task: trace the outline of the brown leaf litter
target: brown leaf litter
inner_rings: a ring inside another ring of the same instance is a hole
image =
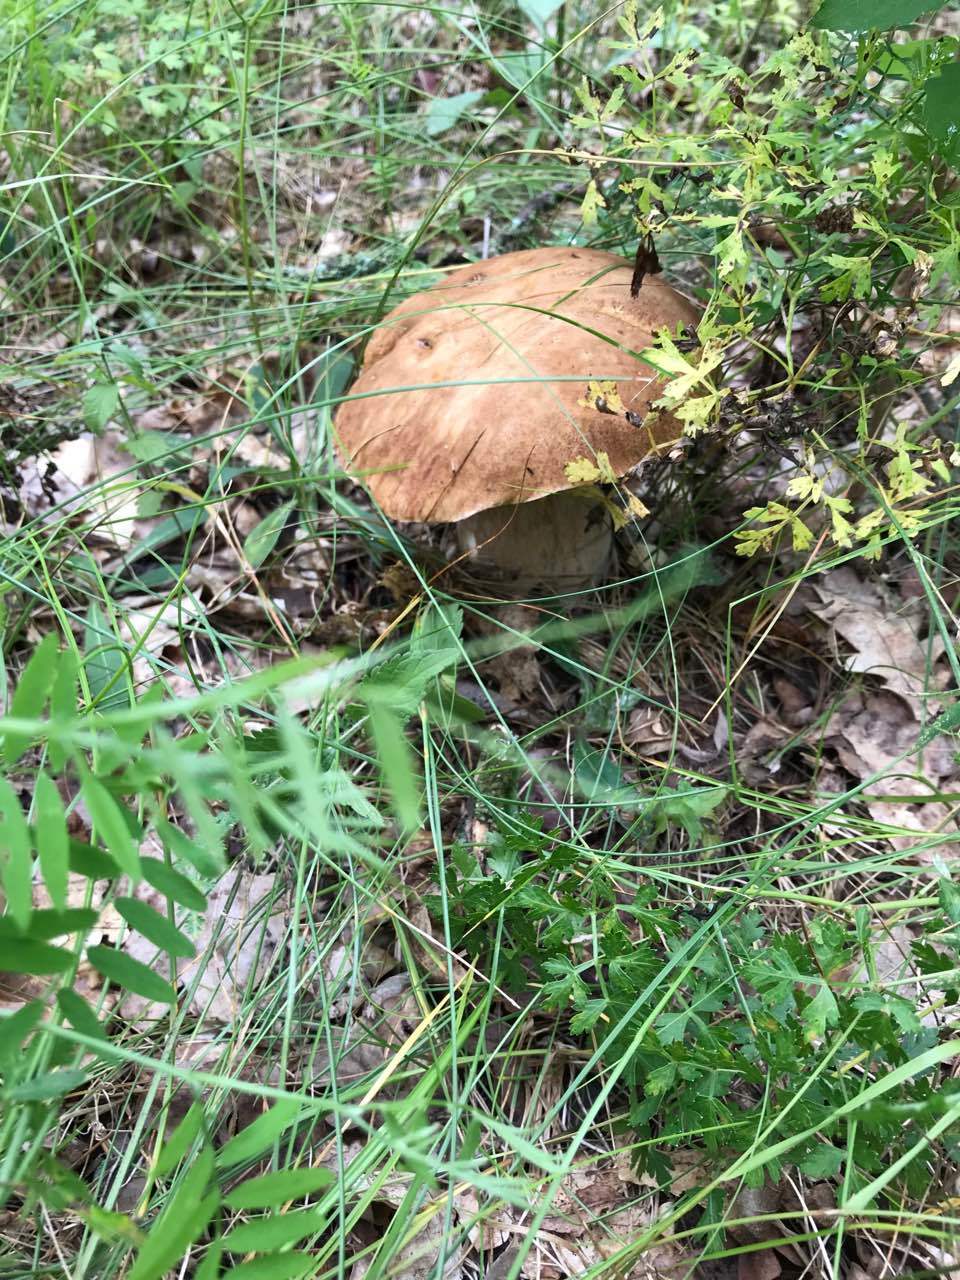
[[[600,1266],[629,1247],[633,1240],[672,1208],[671,1202],[662,1200],[632,1170],[628,1152],[616,1150],[575,1168],[563,1177],[519,1272],[524,1280],[564,1280]],[[513,1259],[529,1235],[531,1218],[542,1207],[535,1195],[527,1209],[501,1204],[492,1212],[482,1211],[476,1193],[466,1189],[457,1198],[458,1215],[473,1248],[483,1258],[500,1249]],[[695,1260],[678,1244],[666,1241],[653,1244],[619,1272],[626,1280],[687,1280]]]
[[[844,660],[848,670],[879,679],[885,687],[853,689],[834,710],[822,731],[822,742],[833,748],[842,765],[859,782],[870,782],[863,801],[872,819],[886,828],[885,834],[894,848],[929,862],[936,856],[949,856],[958,837],[956,792],[960,791],[960,766],[954,741],[940,734],[919,748],[921,733],[940,709],[950,676],[941,635],[924,636],[925,601],[918,597],[897,597],[882,583],[861,578],[846,566],[811,580],[808,607],[830,627],[833,637],[853,651]],[[951,799],[936,798],[945,792]]]
[[[937,668],[944,651],[943,639],[936,633],[923,640],[917,631],[924,618],[916,600],[898,600],[877,581],[860,576],[848,565],[810,579],[809,585],[819,602],[816,613],[852,651],[841,663],[850,671],[879,677],[891,692],[899,695],[918,712],[922,704],[931,716],[939,711],[939,701],[929,690],[942,688],[946,674]]]
[[[177,959],[177,981],[190,993],[189,1010],[205,1021],[234,1026],[241,1015],[249,1016],[249,991],[262,989],[275,965],[286,958],[281,950],[290,918],[289,897],[275,875],[257,874],[235,865],[208,891],[206,911],[186,924],[197,955],[195,959]],[[156,967],[161,975],[169,978],[169,957],[137,932],[127,933],[122,948],[137,961]],[[135,1023],[151,1021],[162,1015],[166,1008],[131,992],[124,994],[119,1011],[123,1018]],[[143,884],[135,895],[164,914],[167,900]]]

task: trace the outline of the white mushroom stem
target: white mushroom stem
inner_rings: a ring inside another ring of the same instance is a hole
[[[470,552],[478,574],[490,574],[505,586],[521,591],[541,587],[568,590],[592,586],[603,579],[609,568],[613,546],[613,537],[609,516],[591,495],[573,490],[512,506],[491,508],[456,523],[460,549]]]

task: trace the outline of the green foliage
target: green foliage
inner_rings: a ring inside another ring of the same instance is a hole
[[[336,1180],[329,1170],[322,1168],[290,1169],[266,1174],[246,1180],[227,1194],[223,1202],[232,1209],[257,1209],[277,1206],[289,1200],[301,1199],[306,1195],[328,1187]]]
[[[541,33],[545,30],[548,22],[562,6],[562,0],[518,0],[519,6],[523,12],[536,26]]]
[[[813,4],[626,4],[609,13],[549,0],[429,12],[428,38],[404,7],[333,5],[312,28],[313,7],[152,6],[141,0],[26,5],[0,2],[7,36],[3,104],[8,168],[0,220],[4,313],[17,336],[1,388],[6,458],[88,430],[122,445],[126,473],[62,501],[46,491],[40,509],[3,497],[2,649],[11,691],[0,726],[0,968],[24,1002],[1,1019],[0,1174],[4,1194],[44,1240],[52,1224],[78,1275],[279,1277],[341,1270],[352,1226],[391,1219],[371,1270],[387,1274],[415,1226],[441,1206],[453,1256],[462,1187],[476,1193],[479,1221],[508,1204],[526,1211],[616,1140],[706,1238],[720,1240],[732,1190],[794,1176],[838,1181],[837,1243],[875,1209],[885,1227],[917,1200],[932,1233],[950,1220],[930,1199],[930,1171],[958,1158],[952,1065],[960,970],[960,901],[948,867],[869,853],[857,804],[807,805],[787,770],[753,795],[723,757],[701,777],[682,754],[642,769],[620,739],[625,716],[667,690],[687,660],[671,630],[689,593],[712,583],[744,603],[722,548],[652,572],[625,615],[614,591],[588,619],[586,597],[545,606],[529,643],[553,700],[539,724],[483,682],[497,610],[477,595],[442,603],[446,571],[387,601],[384,558],[405,547],[339,479],[330,415],[383,308],[461,258],[559,240],[632,252],[641,237],[704,312],[698,332],[659,333],[639,356],[667,378],[661,406],[682,421],[695,459],[760,440],[740,478],[748,518],[738,549],[806,555],[818,546],[871,555],[906,537],[931,564],[958,467],[945,407],[958,368],[926,370],[960,281],[956,227],[957,39],[928,24],[901,29],[938,6],[895,0]],[[235,1022],[208,1036],[191,994],[221,972],[208,897],[226,870],[291,890],[282,944],[263,926],[275,967],[238,996]],[[416,1009],[412,1022],[367,997],[384,948],[403,959]],[[235,541],[245,612],[206,559],[235,513],[257,511]],[[285,558],[312,552],[314,618],[287,619]],[[907,934],[915,982],[880,976],[877,934],[891,921]],[[390,1072],[327,1068],[370,1021]],[[150,529],[127,549],[110,543],[130,482]],[[700,1186],[671,1193],[675,1153],[696,1156]],[[581,479],[611,484],[608,458],[570,459]],[[433,867],[432,939],[419,906],[424,862]],[[678,504],[671,481],[656,515],[666,541]],[[836,897],[835,849],[860,864]],[[947,704],[918,745],[958,727]],[[365,1145],[335,1176],[347,1129]],[[609,666],[577,641],[610,637]],[[317,647],[310,661],[285,661],[302,635]],[[732,693],[733,720],[766,690]],[[322,243],[330,227],[351,237],[332,258]],[[250,441],[273,445],[269,465],[250,462]],[[356,649],[332,626],[354,620]],[[233,1131],[234,1104],[256,1116]],[[916,396],[930,418],[900,414]],[[31,1240],[21,1270],[42,1265]]]
[[[256,526],[248,535],[244,543],[244,555],[251,567],[256,568],[262,564],[274,549],[295,505],[291,500],[277,507]]]
[[[849,1103],[848,1074],[852,1063],[868,1064],[869,1073],[902,1072],[903,1084],[883,1109],[861,1110],[851,1153],[857,1180],[876,1176],[910,1144],[888,1118],[899,1106],[935,1116],[939,1107],[924,1073],[911,1078],[904,1066],[930,1041],[911,1003],[891,988],[872,988],[866,975],[856,983],[834,977],[861,960],[854,933],[830,917],[812,922],[808,935],[772,931],[758,911],[709,905],[706,913],[664,907],[656,878],[641,884],[627,905],[612,878],[583,868],[552,833],[536,839],[494,835],[482,859],[461,847],[446,872],[446,894],[428,903],[439,916],[444,901],[454,940],[494,979],[523,990],[525,967],[532,964],[540,978],[540,1004],[568,1020],[569,1034],[590,1039],[602,1065],[622,1070],[632,1092],[631,1120],[641,1141],[640,1166],[660,1177],[669,1166],[669,1148],[704,1142],[703,1182],[728,1164],[733,1153],[753,1151],[758,1128],[776,1129],[779,1108],[790,1114],[796,1145],[786,1143],[776,1165],[794,1164],[813,1177],[831,1176],[841,1168],[847,1129],[837,1114]],[[654,841],[676,822],[686,825],[689,802],[660,798],[648,829]],[[951,958],[937,961],[945,967],[960,961],[960,937],[950,941]],[[927,928],[943,942],[943,916],[931,919]],[[921,1177],[922,1159],[918,1156],[904,1176]],[[723,796],[705,789],[711,811]],[[803,1138],[807,1129],[820,1129],[822,1141]],[[768,1075],[778,1082],[772,1095],[763,1088]],[[735,1098],[728,1087],[734,1078],[744,1084]],[[677,972],[665,1004],[667,976]],[[702,836],[698,825],[687,831],[691,840]]]
[[[429,137],[437,137],[454,127],[465,113],[484,98],[484,92],[477,90],[471,90],[445,98],[437,96],[431,100],[426,116],[426,131]]]
[[[928,77],[924,85],[923,121],[930,135],[936,142],[945,159],[955,164],[958,158],[958,147],[960,143],[960,63],[955,62],[944,66],[936,75]]]
[[[84,421],[91,431],[100,432],[106,427],[116,412],[120,402],[119,389],[114,383],[96,383],[88,389],[83,398],[83,407]]]
[[[907,27],[923,15],[942,7],[946,0],[824,0],[814,16],[813,25],[827,30],[856,33],[874,29],[881,30],[897,27]]]
[[[664,131],[652,78],[629,62],[614,65],[605,93],[595,87],[585,98],[590,110],[572,120],[587,147],[599,146],[608,163],[622,165],[619,189],[632,210],[633,234],[677,259],[712,259],[709,273],[690,281],[705,311],[697,333],[680,350],[675,336],[663,333],[642,357],[670,379],[658,405],[679,417],[687,434],[719,433],[731,439],[778,418],[777,444],[794,463],[786,485],[748,509],[738,548],[745,556],[776,549],[809,552],[819,535],[836,547],[876,557],[890,537],[917,537],[935,516],[955,477],[956,455],[927,423],[899,417],[918,388],[935,380],[918,372],[921,353],[936,350],[938,321],[960,284],[954,164],[959,124],[958,40],[948,35],[860,37],[853,66],[850,32],[905,26],[940,6],[903,0],[825,0],[810,31],[801,31],[751,64],[713,52],[680,51],[655,77],[672,85],[671,128]],[[636,5],[627,5],[620,49],[642,51],[651,28],[672,12],[669,5],[638,32]]]

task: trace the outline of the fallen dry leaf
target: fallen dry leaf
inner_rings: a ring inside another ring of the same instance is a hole
[[[920,638],[916,603],[899,601],[877,583],[860,578],[848,565],[812,579],[810,586],[820,602],[816,612],[854,652],[845,659],[848,670],[879,677],[891,692],[900,694],[918,717],[924,700],[929,714],[936,714],[939,704],[928,696],[929,689],[938,687],[936,666],[944,651],[942,639],[936,634],[928,640]]]
[[[897,796],[921,798],[924,794],[958,790],[960,775],[954,743],[940,735],[918,751],[916,747],[920,729],[904,699],[891,693],[879,692],[865,695],[851,694],[833,715],[824,732],[824,741],[835,749],[842,766],[860,781],[875,777],[864,801],[872,819],[885,826],[916,832],[918,837],[943,834],[943,845],[930,845],[919,853],[926,862],[946,851],[957,838],[956,807],[937,800],[898,800]],[[889,838],[893,847],[902,852],[912,850],[919,841],[908,834],[892,834]]]
[[[781,763],[779,756],[780,749],[794,737],[794,731],[773,717],[763,717],[756,721],[736,744],[736,754],[738,767],[746,781],[752,786],[762,786],[780,771]]]
[[[387,978],[372,991],[358,1016],[349,1018],[344,1026],[332,1025],[305,1058],[301,1069],[304,1081],[317,1092],[327,1091],[334,1076],[340,1089],[349,1088],[380,1073],[387,1063],[391,1052],[406,1040],[421,1020],[421,1011],[407,974],[399,973]],[[380,1098],[396,1098],[412,1088],[414,1082],[400,1073],[399,1078],[387,1081],[377,1093]]]
[[[526,1280],[562,1280],[598,1268],[636,1239],[637,1235],[671,1207],[658,1199],[654,1180],[635,1176],[628,1148],[610,1151],[602,1161],[570,1170],[554,1194],[535,1241],[523,1261],[520,1274]],[[509,1245],[508,1252],[512,1258],[529,1234],[530,1211],[538,1208],[535,1199],[529,1211],[501,1203],[490,1212],[483,1212],[474,1191],[466,1190],[457,1196],[457,1214],[473,1250],[484,1256]],[[621,1274],[627,1280],[689,1280],[695,1260],[673,1242],[652,1245]],[[485,1269],[490,1275],[502,1255]]]
[[[640,755],[654,755],[676,749],[677,735],[674,718],[661,709],[653,705],[647,704],[635,708],[629,713],[624,738],[625,744]]]
[[[774,690],[781,703],[783,716],[789,724],[796,726],[807,722],[813,716],[812,700],[810,696],[791,681],[780,675],[774,675],[773,680]]]
[[[177,961],[178,980],[191,991],[190,1009],[203,1019],[231,1026],[242,1009],[249,1015],[249,992],[264,983],[287,929],[290,914],[288,897],[275,876],[257,874],[233,866],[208,894],[208,906],[197,927],[186,929],[194,944],[197,956]],[[162,977],[169,978],[169,958],[137,932],[127,933],[122,948],[136,960],[155,967]],[[131,1020],[153,1020],[164,1012],[165,1007],[128,992],[120,1005],[121,1015]],[[165,915],[166,899],[142,885],[136,895]]]
[[[392,1280],[427,1280],[440,1274],[444,1280],[457,1280],[462,1274],[462,1247],[452,1246],[444,1228],[444,1205],[442,1203],[417,1216],[414,1233],[399,1250],[391,1254],[389,1261],[389,1274]],[[370,1250],[357,1259],[350,1273],[350,1280],[363,1280],[377,1259],[377,1250]]]
[[[136,470],[136,461],[124,448],[124,437],[117,431],[107,431],[97,437],[88,432],[60,445],[52,455],[57,475],[56,483],[67,494],[73,494],[64,505],[67,510],[87,512],[96,522],[96,533],[121,549],[128,549],[138,535],[142,536],[144,529],[139,528],[138,508],[143,492]],[[81,497],[80,491],[91,489]]]

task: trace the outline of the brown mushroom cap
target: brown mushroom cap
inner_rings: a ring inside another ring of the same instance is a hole
[[[387,316],[368,344],[361,373],[336,415],[336,429],[347,466],[359,473],[388,517],[402,521],[453,522],[490,508],[534,500],[573,487],[563,468],[571,461],[605,452],[618,478],[631,470],[653,447],[680,437],[679,423],[662,414],[653,431],[630,424],[625,417],[582,405],[589,381],[615,379],[624,407],[642,418],[663,387],[653,370],[633,354],[648,346],[659,329],[696,324],[700,317],[692,304],[657,277],[646,277],[636,299],[630,297],[631,264],[617,256],[596,250],[559,247],[511,253],[454,271],[442,282],[407,299]]]

